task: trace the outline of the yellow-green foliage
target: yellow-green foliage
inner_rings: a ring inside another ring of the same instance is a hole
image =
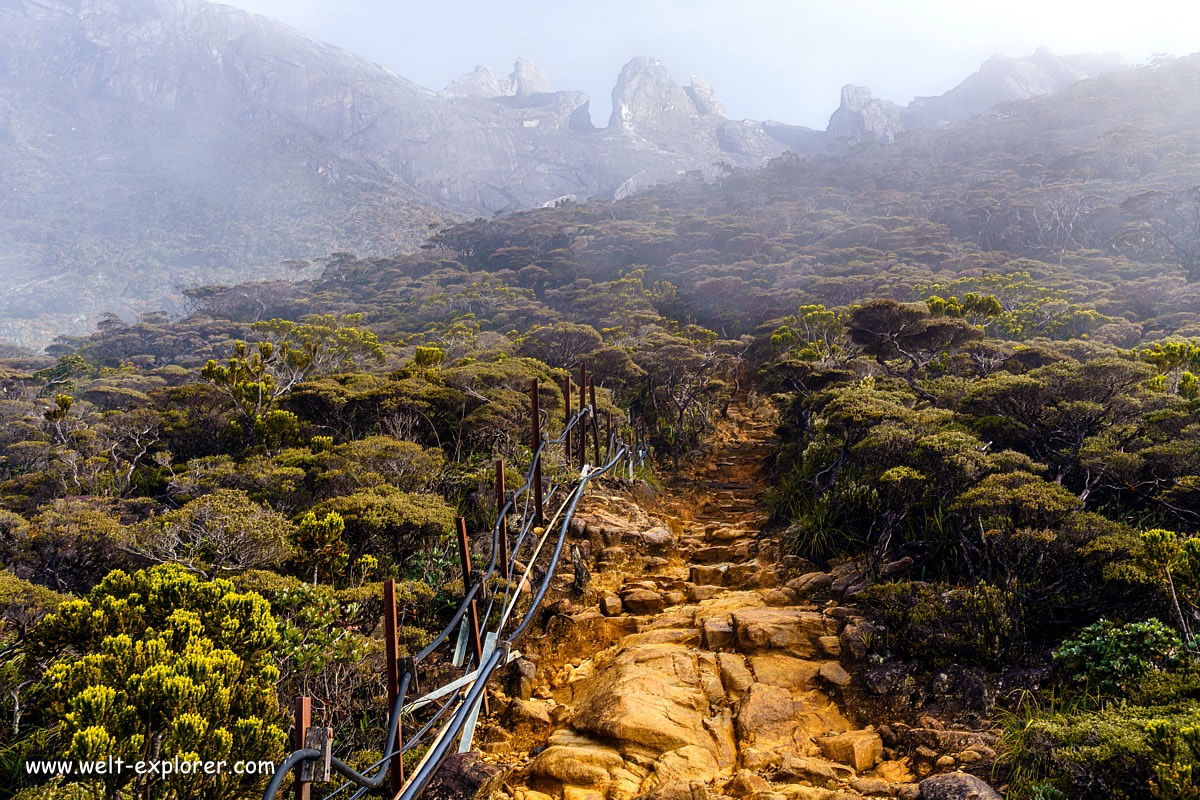
[[[1024,797],[1023,791],[1042,781],[1048,781],[1071,797],[1102,797],[1120,800],[1148,797],[1152,779],[1159,787],[1156,797],[1172,800],[1196,795],[1172,792],[1181,785],[1187,785],[1184,777],[1194,763],[1194,756],[1179,732],[1200,726],[1200,710],[1195,707],[1149,707],[1115,704],[1101,711],[1036,714],[1012,723],[1003,744],[1006,762],[1014,768],[1014,779],[1010,783],[1010,797]]]
[[[133,760],[155,758],[277,760],[283,754],[286,738],[274,686],[280,676],[270,657],[279,635],[268,602],[255,593],[239,593],[228,580],[205,581],[177,565],[161,565],[131,575],[114,570],[83,599],[65,601],[39,624],[31,636],[37,653],[55,657],[35,690],[38,709],[52,728],[55,748],[60,757],[98,761],[111,756]],[[168,777],[150,788],[154,798],[236,798],[250,795],[261,779],[230,774]],[[110,794],[136,779],[134,772],[103,778]]]

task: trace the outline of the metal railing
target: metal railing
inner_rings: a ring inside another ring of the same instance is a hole
[[[263,795],[264,800],[276,798],[287,775],[292,774],[296,800],[310,800],[311,783],[330,781],[334,772],[347,780],[322,799],[329,800],[354,787],[350,800],[387,785],[392,800],[413,800],[420,796],[452,748],[469,751],[489,679],[502,667],[520,655],[514,647],[533,622],[555,576],[575,510],[591,481],[627,465],[630,476],[648,454],[639,425],[632,426],[634,443],[624,443],[608,414],[602,464],[599,420],[595,410],[595,387],[580,368],[578,411],[570,411],[571,378],[564,380],[564,423],[560,434],[552,439],[543,435],[538,380],[531,381],[531,458],[521,486],[511,493],[505,492],[503,459],[496,462],[497,516],[491,532],[491,552],[486,568],[477,574],[472,572],[465,519],[456,519],[464,582],[464,598],[447,624],[415,657],[399,659],[393,581],[385,582],[384,620],[388,670],[389,716],[382,757],[361,772],[332,755],[331,729],[310,727],[308,697],[297,701],[295,732],[297,748],[279,764]],[[450,662],[464,674],[408,702],[409,691],[419,691],[418,668],[451,639],[457,628],[459,636]],[[568,477],[544,490],[541,470],[548,452],[559,445],[564,449]],[[427,720],[409,738],[402,735],[401,719],[426,706],[436,707]],[[423,745],[428,748],[410,776],[404,777],[403,755]],[[530,581],[534,566],[549,543],[553,546],[536,589]],[[526,585],[531,599],[518,620],[513,615]],[[503,580],[503,591],[488,588],[497,572]],[[593,444],[594,465],[587,464],[588,432]],[[481,631],[478,603],[487,600]],[[515,519],[515,540],[509,545],[509,524]],[[514,567],[522,566],[523,574],[514,581]],[[545,510],[558,503],[548,523]]]

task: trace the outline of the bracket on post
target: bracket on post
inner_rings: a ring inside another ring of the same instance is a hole
[[[305,749],[318,749],[321,753],[319,760],[302,762],[299,779],[302,783],[327,782],[331,780],[332,736],[332,728],[312,726],[308,728],[305,734]]]
[[[418,674],[414,657],[405,657],[400,659],[400,675],[407,673],[411,676],[408,691],[419,695],[420,691]]]

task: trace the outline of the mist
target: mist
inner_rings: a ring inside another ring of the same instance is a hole
[[[1183,55],[1199,50],[1194,32],[1200,28],[1200,6],[1162,0],[1131,4],[1074,0],[1047,3],[1024,0],[983,6],[939,0],[922,0],[901,4],[872,0],[853,6],[805,1],[753,0],[735,3],[712,0],[617,0],[603,4],[561,3],[531,0],[500,4],[472,0],[455,4],[393,3],[377,0],[238,0],[230,4],[279,19],[315,37],[356,52],[428,88],[438,90],[479,63],[505,75],[518,55],[538,61],[558,89],[576,89],[590,94],[593,120],[602,126],[608,119],[612,86],[620,67],[634,55],[659,57],[682,83],[694,72],[706,77],[726,103],[729,118],[773,119],[823,129],[846,82],[869,86],[876,96],[904,104],[915,96],[939,94],[951,88],[992,55],[1023,56],[1044,45],[1057,53],[1116,52],[1133,65],[1159,53]]]

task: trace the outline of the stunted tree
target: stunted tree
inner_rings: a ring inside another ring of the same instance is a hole
[[[311,568],[312,584],[317,585],[320,572],[324,570],[327,576],[346,560],[346,549],[343,537],[345,526],[344,520],[335,512],[330,512],[320,519],[313,512],[309,511],[301,520],[295,531],[294,538],[295,550],[294,559],[297,566],[306,569]]]
[[[937,360],[982,337],[982,331],[961,318],[933,315],[925,303],[900,303],[886,298],[870,302],[853,310],[847,323],[849,340],[870,356],[890,375],[901,377],[924,399],[936,405],[937,399],[919,385],[920,372]]]
[[[406,572],[441,579],[444,575],[443,565],[437,562],[443,552],[449,552],[449,538],[455,515],[454,509],[437,496],[404,492],[393,487],[384,485],[333,498],[316,506],[313,511],[319,518],[335,512],[344,520],[346,544],[352,560],[365,553],[386,555],[405,567]]]
[[[583,357],[600,349],[603,343],[601,336],[592,326],[567,322],[559,322],[552,325],[538,328],[529,333],[520,351],[522,355],[528,355],[539,359],[552,366],[570,369],[576,366]]]
[[[423,447],[415,442],[397,440],[389,436],[374,436],[337,445],[321,457],[322,467],[319,477],[319,485],[323,495],[342,494],[362,488],[388,484],[404,491],[419,491],[427,489],[437,478],[445,463],[445,455],[440,449]]]
[[[635,356],[635,361],[647,372],[652,407],[665,406],[666,414],[660,414],[659,431],[668,444],[674,464],[678,468],[681,457],[707,427],[709,415],[717,398],[726,385],[723,379],[732,359],[711,343],[694,342],[658,333]]]
[[[977,421],[978,427],[997,443],[1025,453],[1050,467],[1053,479],[1060,484],[1079,464],[1080,455],[1089,439],[1105,430],[1119,434],[1119,426],[1135,421],[1143,409],[1142,386],[1152,373],[1148,366],[1124,359],[1104,358],[1083,364],[1073,361],[1060,361],[1036,368],[1024,375],[998,373],[978,382],[964,397],[963,410]]]
[[[0,527],[0,559],[19,576],[60,591],[85,592],[111,570],[129,564],[129,557],[121,549],[128,536],[111,503],[99,499],[85,498],[81,499],[59,499],[47,505],[27,524],[19,517],[11,514],[7,525]]]
[[[236,342],[233,354],[224,365],[210,359],[201,371],[201,376],[230,400],[241,419],[240,427],[243,433],[253,438],[276,400],[303,381],[337,372],[358,370],[368,363],[383,363],[383,350],[375,334],[361,327],[362,314],[340,316],[327,314],[311,316],[302,323],[278,319],[253,324],[252,329],[264,336],[252,350],[245,342]]]
[[[788,317],[770,336],[771,346],[784,350],[787,355],[798,360],[833,365],[843,364],[855,355],[854,349],[845,338],[847,317],[844,312],[828,309],[823,304],[801,306],[796,315]]]
[[[138,556],[155,562],[180,564],[195,573],[210,579],[226,572],[235,572],[278,564],[286,557],[292,525],[284,516],[253,501],[241,490],[222,489],[191,501],[178,510],[148,521],[137,534],[129,549]]]

